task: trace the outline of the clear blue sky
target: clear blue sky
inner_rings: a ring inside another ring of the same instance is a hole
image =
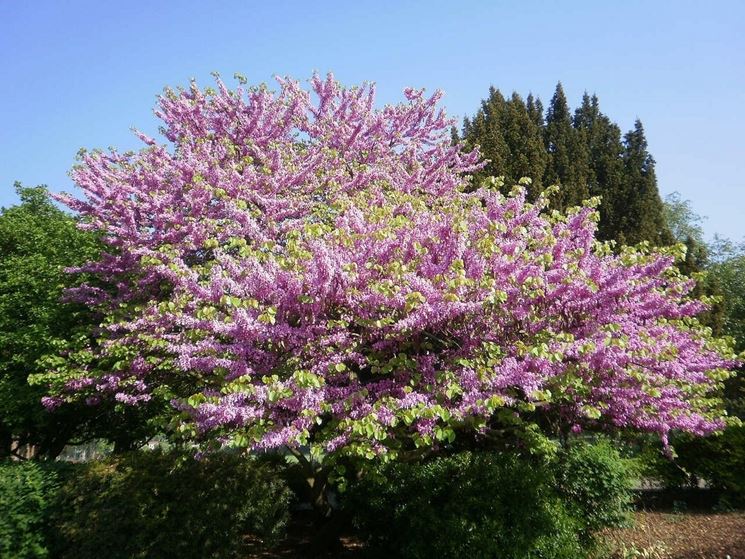
[[[704,226],[708,235],[717,232],[738,240],[745,235],[745,2],[626,1],[622,2],[438,1],[315,2],[97,1],[0,1],[0,206],[15,203],[14,180],[30,185],[46,183],[54,190],[71,190],[68,172],[80,147],[138,147],[129,130],[132,125],[152,134],[158,129],[152,110],[156,95],[166,85],[183,85],[191,76],[207,86],[215,69],[227,78],[240,71],[252,82],[268,81],[276,74],[305,79],[314,71],[333,71],[344,84],[375,80],[380,104],[399,100],[404,86],[444,89],[449,113],[460,118],[475,111],[491,84],[506,92],[535,93],[547,102],[560,79],[574,108],[585,90],[598,94],[602,110],[627,130],[638,116],[644,123],[663,195],[676,190],[692,201],[696,212],[709,217]]]

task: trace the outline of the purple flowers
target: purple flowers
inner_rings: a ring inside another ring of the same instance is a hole
[[[439,96],[408,89],[402,104],[375,109],[373,85],[344,89],[332,78],[312,77],[310,93],[291,80],[280,80],[277,94],[265,88],[230,91],[218,80],[218,92],[166,91],[158,110],[170,147],[151,142],[138,154],[90,153],[72,173],[85,199],[62,198],[111,244],[110,253],[82,268],[110,288],[81,287],[71,295],[102,309],[108,317],[101,344],[90,350],[102,361],[128,347],[116,370],[88,382],[86,370],[67,384],[67,393],[112,397],[123,404],[136,405],[164,386],[178,394],[177,407],[200,436],[258,449],[302,445],[366,455],[393,452],[409,439],[425,445],[450,440],[463,429],[487,432],[502,409],[519,415],[537,407],[574,430],[594,424],[628,427],[665,434],[676,428],[703,435],[724,425],[714,392],[734,362],[730,349],[694,320],[702,305],[687,298],[693,284],[674,269],[674,254],[624,249],[618,255],[594,240],[596,215],[590,205],[560,216],[546,211],[547,197],[529,205],[519,187],[507,198],[488,186],[470,184],[469,173],[479,167],[479,154],[450,144],[449,121],[437,106]]]

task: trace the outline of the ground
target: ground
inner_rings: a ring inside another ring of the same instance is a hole
[[[634,527],[610,531],[607,538],[619,547],[625,545],[627,549],[633,545],[638,550],[648,549],[648,555],[627,554],[626,558],[663,559],[745,559],[745,512],[716,513],[706,512],[689,512],[681,513],[659,512],[636,512]]]
[[[710,512],[649,512],[641,511],[635,513],[633,527],[608,531],[605,535],[610,549],[616,549],[612,559],[745,559],[745,512],[714,513]],[[248,559],[270,559],[308,557],[310,553],[310,538],[313,528],[308,519],[296,519],[285,542],[274,551],[254,554]],[[329,558],[353,559],[361,557],[362,545],[352,537],[343,537],[341,549],[323,556]],[[628,550],[625,556],[620,550],[624,547]]]

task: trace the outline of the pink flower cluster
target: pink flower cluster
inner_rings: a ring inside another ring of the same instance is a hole
[[[264,87],[230,91],[218,79],[217,90],[166,91],[158,108],[168,146],[141,135],[147,146],[137,154],[87,153],[72,175],[86,198],[62,197],[83,218],[84,227],[102,232],[110,250],[82,269],[98,278],[71,295],[103,310],[109,318],[95,352],[102,359],[126,346],[129,356],[104,377],[85,370],[67,384],[68,393],[108,395],[132,406],[164,387],[177,395],[173,404],[197,435],[257,449],[313,444],[329,451],[343,449],[368,455],[450,439],[465,431],[487,432],[500,427],[505,417],[549,417],[569,429],[591,424],[634,428],[666,435],[673,428],[704,435],[723,426],[715,391],[734,361],[730,350],[694,320],[703,305],[688,298],[693,282],[677,273],[673,255],[625,248],[618,253],[594,240],[596,213],[589,205],[564,215],[547,211],[548,198],[529,205],[521,188],[506,198],[490,185],[472,185],[468,174],[479,167],[479,154],[450,143],[449,121],[438,107],[439,93],[427,98],[421,90],[406,90],[402,104],[376,109],[372,85],[344,89],[331,77],[312,77],[310,92],[293,80],[281,79],[276,93]]]

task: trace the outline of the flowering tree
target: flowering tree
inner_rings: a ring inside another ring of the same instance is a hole
[[[344,89],[332,79],[314,76],[308,92],[292,80],[280,80],[277,94],[263,87],[229,91],[219,79],[216,90],[165,91],[157,109],[168,145],[139,134],[147,146],[137,153],[86,153],[72,175],[86,198],[61,197],[83,219],[86,228],[101,232],[110,250],[82,269],[97,276],[101,284],[79,288],[72,295],[109,316],[96,343],[72,354],[65,369],[52,376],[56,394],[44,400],[49,408],[81,396],[94,403],[109,398],[134,407],[155,398],[169,398],[180,416],[180,430],[199,439],[255,449],[310,446],[313,451],[392,456],[412,448],[446,444],[462,435],[488,438],[510,426],[553,425],[560,431],[591,426],[629,427],[666,436],[673,429],[704,435],[724,426],[716,393],[735,358],[725,342],[714,339],[694,318],[704,305],[687,296],[694,283],[677,272],[674,253],[624,248],[617,253],[594,239],[597,217],[591,202],[566,214],[548,211],[548,194],[530,205],[519,185],[508,198],[499,193],[494,181],[474,186],[467,175],[479,167],[479,155],[449,142],[449,121],[437,105],[440,96],[409,89],[402,104],[375,109],[372,85]]]

